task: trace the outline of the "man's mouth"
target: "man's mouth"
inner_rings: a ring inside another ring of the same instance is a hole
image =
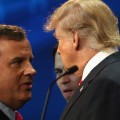
[[[70,89],[64,89],[63,91],[64,93],[68,92],[72,92],[74,90]]]
[[[63,92],[65,98],[71,98],[74,92],[73,89],[64,89]]]
[[[31,90],[32,88],[32,81],[28,81],[30,82],[25,82],[21,84],[21,86],[27,89]]]

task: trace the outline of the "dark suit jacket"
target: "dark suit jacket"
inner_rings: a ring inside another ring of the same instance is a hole
[[[93,69],[90,73],[86,78],[80,87],[73,96],[66,107],[61,117],[61,120],[120,120],[120,53],[118,52],[115,53],[109,56]]]
[[[4,113],[0,110],[0,120],[10,120]]]

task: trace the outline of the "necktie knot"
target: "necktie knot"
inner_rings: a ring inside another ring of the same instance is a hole
[[[15,116],[15,120],[23,120],[23,118],[21,114],[17,111],[15,111],[16,115]]]

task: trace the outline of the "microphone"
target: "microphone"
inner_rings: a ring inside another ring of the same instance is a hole
[[[75,65],[73,66],[68,69],[61,75],[55,80],[51,83],[48,89],[45,101],[43,108],[42,115],[41,116],[41,120],[44,120],[45,116],[46,109],[47,107],[50,94],[51,90],[53,86],[57,81],[57,80],[66,75],[71,74],[72,74],[78,70],[78,67]]]

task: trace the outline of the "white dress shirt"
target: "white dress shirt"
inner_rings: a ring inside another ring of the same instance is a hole
[[[105,58],[113,53],[114,53],[119,50],[116,48],[105,48],[99,52],[93,57],[92,56],[92,60],[91,58],[88,63],[86,65],[83,72],[82,79],[83,81],[85,79],[92,69],[98,65],[101,61],[105,59]]]

